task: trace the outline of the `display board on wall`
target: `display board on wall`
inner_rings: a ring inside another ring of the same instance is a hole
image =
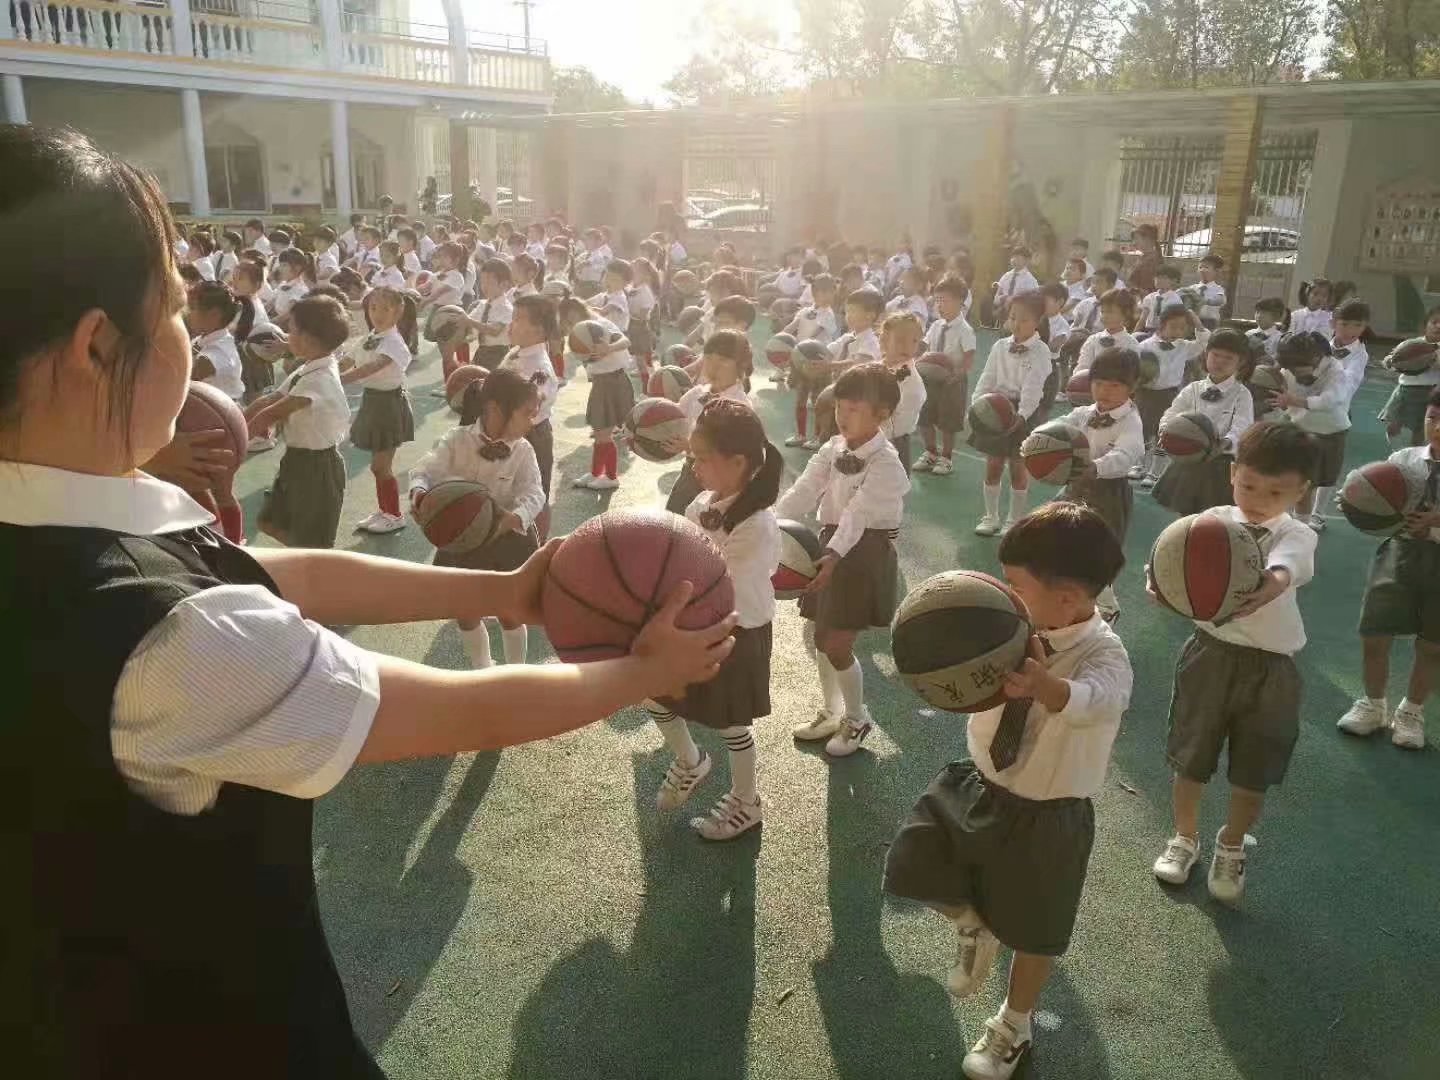
[[[1384,185],[1378,189],[1373,200],[1360,258],[1362,268],[1383,273],[1440,273],[1440,182],[1430,178],[1417,177]]]

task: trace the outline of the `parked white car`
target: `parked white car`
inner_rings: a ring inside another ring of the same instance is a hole
[[[1276,226],[1260,225],[1246,225],[1244,229],[1242,262],[1259,262],[1277,264],[1295,264],[1297,255],[1300,235],[1296,230]],[[1210,251],[1212,240],[1212,229],[1203,229],[1175,237],[1171,245],[1172,256],[1178,258],[1200,258]]]

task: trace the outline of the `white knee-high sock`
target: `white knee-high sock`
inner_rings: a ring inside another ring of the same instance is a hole
[[[1153,452],[1148,475],[1157,479],[1162,476],[1170,464],[1169,455],[1157,449]]]
[[[809,620],[804,620],[802,628],[802,639],[803,645],[808,656],[813,660],[817,655],[815,623]]]
[[[846,718],[859,719],[863,714],[864,701],[863,692],[863,673],[857,659],[852,656],[850,666],[842,670],[835,670],[844,705]]]
[[[982,484],[982,491],[986,516],[998,519],[1001,493],[1001,485]]]
[[[749,726],[735,725],[720,730],[729,752],[732,780],[732,789],[735,795],[747,804],[757,801],[757,754],[752,730]]]
[[[528,637],[527,627],[523,624],[513,629],[505,629],[502,625],[501,634],[504,659],[506,664],[525,664],[527,655]]]
[[[667,746],[683,767],[692,768],[700,761],[700,752],[692,738],[686,722],[672,711],[654,700],[646,699],[643,706],[656,724]]]
[[[1009,509],[1007,516],[1008,520],[1014,521],[1024,516],[1026,512],[1028,501],[1028,486],[1024,488],[1017,488],[1011,485]]]
[[[468,656],[474,669],[493,667],[488,627],[483,620],[473,629],[460,628],[460,635]]]
[[[845,708],[838,673],[824,652],[816,651],[815,658],[822,694],[823,706],[826,711],[837,716],[842,715]]]
[[[1311,510],[1312,515],[1323,516],[1331,498],[1334,487],[1316,486],[1313,491]]]

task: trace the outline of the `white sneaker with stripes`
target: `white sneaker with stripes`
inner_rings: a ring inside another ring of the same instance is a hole
[[[762,823],[761,801],[757,798],[753,803],[742,800],[732,790],[724,794],[706,816],[698,816],[692,819],[690,824],[702,838],[711,841],[724,841],[733,839]]]
[[[708,775],[712,766],[712,758],[702,751],[699,760],[693,767],[687,768],[677,759],[672,761],[656,797],[656,807],[662,811],[668,811],[676,809],[688,801],[701,781]]]

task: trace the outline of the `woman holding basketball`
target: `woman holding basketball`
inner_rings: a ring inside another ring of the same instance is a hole
[[[701,381],[684,393],[677,402],[692,427],[707,404],[716,399],[730,400],[748,407],[753,407],[744,387],[753,370],[753,354],[748,338],[743,332],[735,330],[720,330],[712,334],[705,342],[702,356]],[[666,510],[682,515],[704,488],[694,468],[693,459],[688,456],[667,500]]]
[[[343,384],[358,382],[364,389],[361,405],[349,432],[353,446],[370,452],[379,509],[357,525],[358,530],[390,534],[406,526],[400,513],[398,483],[392,469],[395,450],[414,439],[414,419],[404,377],[413,357],[407,343],[413,336],[416,324],[415,302],[408,296],[387,286],[373,289],[365,298],[364,314],[371,331],[358,348],[359,355],[341,377]]]
[[[170,441],[191,371],[166,201],[152,179],[74,133],[0,124],[0,232],[31,255],[0,262],[0,291],[38,301],[0,309],[0,597],[26,615],[24,631],[0,655],[7,700],[0,736],[0,859],[8,867],[5,947],[0,954],[10,1072],[34,1080],[103,1075],[178,1080],[201,1070],[218,1077],[382,1076],[356,1035],[320,920],[311,849],[311,804],[355,764],[501,748],[571,730],[644,698],[683,692],[684,684],[712,676],[729,653],[733,615],[708,631],[681,633],[673,624],[691,589],[681,585],[624,658],[587,664],[448,672],[365,651],[325,626],[497,615],[536,622],[548,550],[513,575],[440,568],[343,552],[237,548],[204,527],[211,517],[178,489],[136,470]]]
[[[780,534],[774,511],[783,465],[781,454],[766,438],[760,419],[747,402],[715,397],[700,412],[689,442],[694,475],[701,490],[685,510],[685,516],[699,525],[721,549],[733,584],[740,623],[735,632],[735,649],[715,680],[692,686],[680,700],[646,701],[646,707],[674,756],[656,799],[659,810],[670,811],[684,804],[711,769],[711,759],[692,741],[689,722],[718,730],[729,751],[732,785],[706,816],[692,818],[691,825],[705,840],[731,840],[762,822],[752,721],[770,714],[769,682],[775,597],[771,580],[780,559]]]
[[[488,375],[466,398],[467,415],[410,472],[410,504],[414,513],[432,487],[446,480],[465,480],[482,484],[493,499],[498,513],[492,540],[466,553],[436,550],[434,565],[462,567],[475,570],[510,571],[520,568],[539,546],[534,524],[547,504],[535,451],[527,438],[540,407],[540,390],[537,384],[513,370],[501,368]],[[461,638],[475,669],[493,666],[488,628],[483,619],[458,619]],[[527,626],[501,619],[503,654],[506,664],[524,664],[527,650]]]

